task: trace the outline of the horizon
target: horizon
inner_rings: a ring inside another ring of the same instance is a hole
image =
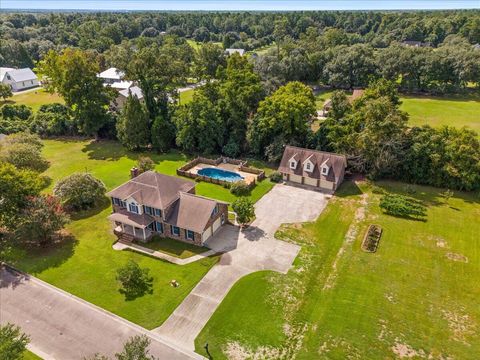
[[[388,11],[403,10],[407,11],[424,10],[471,10],[480,9],[480,0],[406,0],[402,1],[394,0],[369,0],[365,1],[353,0],[301,0],[297,1],[277,0],[265,0],[261,1],[249,0],[239,0],[235,2],[229,2],[222,0],[177,0],[173,1],[143,0],[138,1],[128,0],[105,0],[99,5],[98,1],[89,0],[85,1],[75,0],[66,1],[62,0],[3,0],[1,8],[2,12],[9,11],[356,11]]]

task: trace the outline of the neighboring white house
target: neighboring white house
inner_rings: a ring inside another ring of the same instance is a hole
[[[3,82],[3,79],[6,73],[7,72],[13,70],[14,70],[14,68],[4,67],[0,67],[0,82]]]
[[[136,86],[132,86],[131,88],[125,89],[119,91],[119,94],[115,100],[113,105],[115,109],[120,110],[122,109],[130,93],[133,96],[137,97],[137,99],[142,100],[143,98],[143,93],[140,87]]]
[[[14,69],[2,68],[3,69],[9,69],[7,70],[3,70],[1,76],[3,83],[10,85],[13,91],[18,91],[39,86],[39,81],[37,77],[33,71],[29,68],[18,69]]]
[[[233,54],[237,53],[241,56],[243,56],[245,54],[245,50],[243,49],[229,48],[225,50],[225,53],[229,56],[233,55]]]
[[[103,80],[104,84],[113,84],[118,82],[122,82],[122,80],[125,75],[126,74],[122,71],[112,67],[98,74],[97,76]]]

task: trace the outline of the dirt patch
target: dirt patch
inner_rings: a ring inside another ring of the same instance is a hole
[[[398,337],[396,340],[395,338],[395,344],[391,348],[393,352],[397,357],[401,359],[406,358],[425,358],[425,352],[422,350],[417,350],[407,344],[402,342]]]
[[[465,256],[461,254],[455,253],[449,253],[451,252],[445,254],[445,256],[449,259],[453,261],[460,262],[468,263],[468,258]]]
[[[296,355],[302,346],[305,333],[309,327],[306,324],[298,326],[293,326],[289,324],[285,324],[283,328],[285,335],[286,333],[287,339],[284,345],[279,347],[265,346],[261,346],[255,349],[251,349],[243,345],[236,341],[228,342],[223,351],[229,360],[278,360],[286,360],[295,359]]]
[[[385,297],[388,301],[392,303],[396,303],[396,301],[394,295],[391,293],[387,293],[386,295],[385,293]]]
[[[445,320],[447,320],[449,329],[452,333],[452,339],[463,343],[469,345],[466,340],[470,336],[475,335],[475,325],[468,314],[466,314],[464,310],[461,308],[459,312],[450,311],[446,310],[442,310],[442,314]]]

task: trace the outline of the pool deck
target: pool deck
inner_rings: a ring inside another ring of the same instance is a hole
[[[208,164],[203,163],[199,163],[192,168],[188,170],[189,173],[196,174],[198,173],[198,171],[204,168],[219,168],[221,169],[230,171],[235,172],[241,175],[246,183],[249,184],[256,181],[257,177],[257,175],[249,173],[244,172],[239,170],[239,166],[237,165],[232,164],[228,163],[220,163],[220,164],[216,166]]]

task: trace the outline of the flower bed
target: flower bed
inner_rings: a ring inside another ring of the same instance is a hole
[[[362,243],[362,250],[373,253],[374,252],[376,252],[382,233],[382,229],[380,226],[371,224],[373,225],[369,226]]]

